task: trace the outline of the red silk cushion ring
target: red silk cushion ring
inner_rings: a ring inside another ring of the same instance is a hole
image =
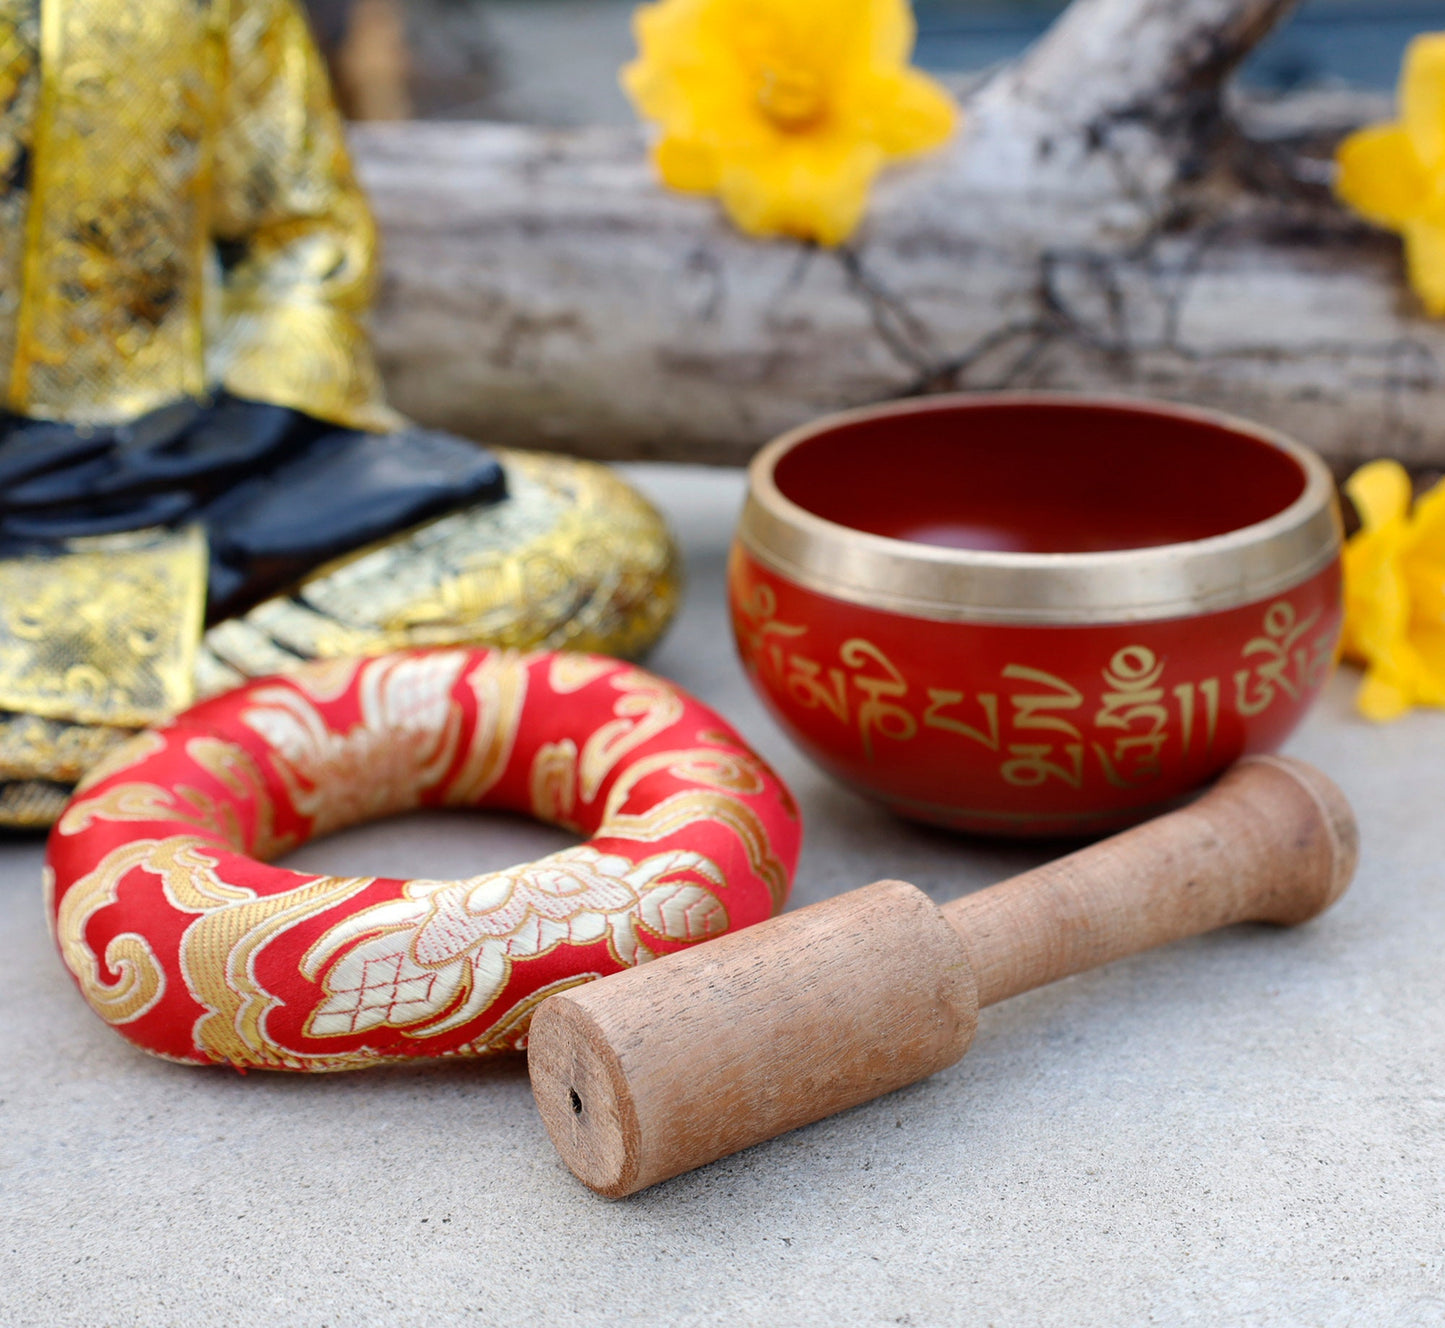
[[[618,660],[581,655],[442,650],[315,664],[205,702],[129,743],[89,776],[53,830],[48,849],[48,903],[61,955],[92,1009],[140,1048],[180,1061],[302,1071],[335,1070],[420,1057],[470,1056],[523,1047],[531,1011],[547,994],[767,918],[784,906],[801,846],[796,806],[778,778],[717,715],[669,683]],[[515,868],[460,881],[316,876],[266,864],[317,835],[408,809],[445,806],[517,810],[585,835],[587,842]]]

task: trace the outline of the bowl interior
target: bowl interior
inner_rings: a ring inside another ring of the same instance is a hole
[[[838,424],[796,443],[776,464],[773,480],[784,497],[818,517],[852,529],[900,540],[968,550],[1038,553],[1102,552],[1152,547],[1215,537],[1261,522],[1285,510],[1305,492],[1308,473],[1291,454],[1248,432],[1143,406],[1064,402],[949,404]]]

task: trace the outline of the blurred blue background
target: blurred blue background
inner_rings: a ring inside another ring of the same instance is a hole
[[[1251,84],[1283,90],[1336,82],[1387,89],[1394,85],[1403,48],[1414,34],[1429,29],[1445,29],[1445,4],[1435,0],[1308,0],[1251,60],[1244,73]],[[915,5],[919,28],[918,63],[935,70],[959,70],[983,67],[1015,55],[1034,39],[1064,6],[1042,0],[921,0]]]
[[[617,69],[634,54],[630,23],[635,0],[306,0],[350,111],[366,118],[413,114],[431,118],[495,118],[556,125],[633,122],[632,112],[617,89]],[[1252,86],[1279,91],[1346,85],[1383,90],[1394,86],[1405,44],[1420,31],[1445,29],[1445,0],[1307,0],[1246,65],[1243,78]],[[1065,0],[914,0],[919,28],[917,62],[944,75],[984,69],[1017,55],[1050,24]],[[355,95],[348,95],[348,67],[357,69]],[[369,113],[360,103],[370,100],[377,109]],[[352,59],[341,57],[350,44]]]

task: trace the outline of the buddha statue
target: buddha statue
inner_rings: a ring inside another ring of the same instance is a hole
[[[0,814],[0,826],[46,825],[77,779],[138,728],[162,721],[200,695],[310,659],[421,645],[481,643],[641,654],[664,629],[677,599],[676,553],[656,511],[616,476],[596,465],[533,453],[503,452],[410,424],[386,405],[365,324],[378,272],[375,227],[352,170],[321,62],[295,0],[0,0]]]

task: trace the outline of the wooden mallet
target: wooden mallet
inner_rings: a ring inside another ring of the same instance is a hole
[[[920,889],[898,881],[880,882],[642,966],[550,997],[536,1011],[527,1048],[532,1085],[545,1126],[570,1169],[600,1195],[621,1197],[925,1077],[959,1059],[971,1045],[979,1008],[1144,949],[1239,922],[1297,925],[1319,914],[1343,893],[1356,866],[1358,834],[1350,808],[1336,786],[1308,764],[1262,756],[1241,762],[1199,801],[1069,856],[938,908]]]

